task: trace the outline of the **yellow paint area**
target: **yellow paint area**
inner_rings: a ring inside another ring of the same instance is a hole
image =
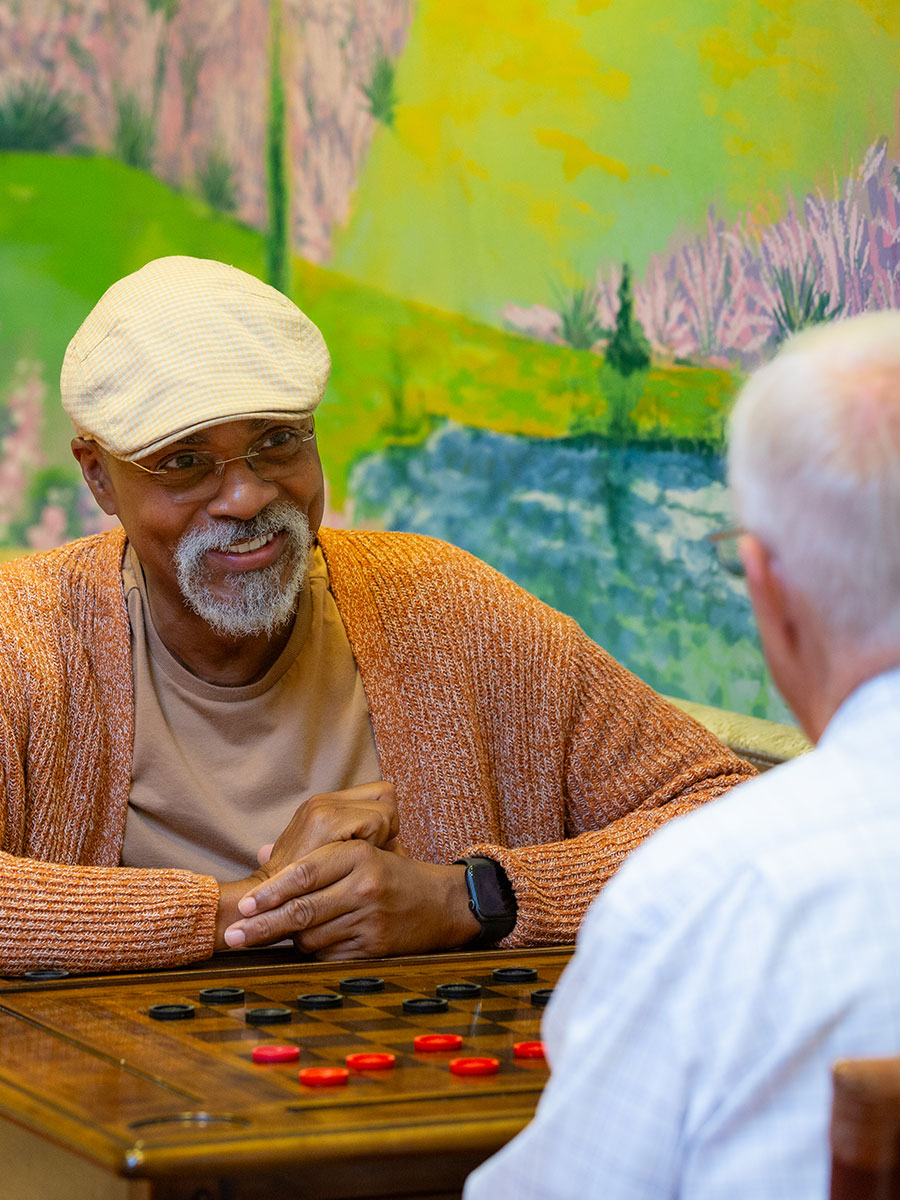
[[[563,155],[562,171],[565,179],[571,181],[589,167],[596,167],[608,174],[625,181],[629,178],[630,171],[627,165],[622,161],[595,151],[589,147],[585,141],[561,130],[547,129],[537,129],[534,135],[539,144],[549,149],[561,151]]]

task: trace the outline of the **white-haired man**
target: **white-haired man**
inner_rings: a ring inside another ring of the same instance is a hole
[[[606,1200],[822,1199],[827,1193],[830,1069],[836,1058],[900,1053],[900,638],[900,313],[890,311],[811,330],[793,340],[745,386],[732,416],[729,464],[741,531],[738,546],[772,674],[817,749],[654,836],[633,856],[597,901],[582,927],[577,951],[544,1018],[552,1074],[532,1125],[470,1178],[465,1200],[594,1197]]]
[[[539,944],[572,941],[587,905],[627,851],[660,823],[727,790],[753,770],[610,659],[574,625],[463,552],[424,537],[320,530],[324,488],[312,422],[331,364],[321,333],[288,299],[256,279],[221,263],[175,256],[155,261],[112,286],[85,321],[67,350],[61,381],[63,402],[77,429],[73,449],[96,500],[124,529],[11,564],[0,573],[0,820],[0,972],[53,967],[83,971],[169,965],[292,936],[300,950],[326,958],[368,957],[476,944]]]

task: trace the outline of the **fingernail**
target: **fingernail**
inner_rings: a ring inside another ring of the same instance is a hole
[[[253,897],[245,896],[239,901],[238,906],[239,911],[245,916],[251,916],[255,914],[257,909],[256,901]]]
[[[236,947],[241,945],[245,942],[246,938],[245,932],[239,928],[231,927],[224,932],[224,940],[229,947]]]

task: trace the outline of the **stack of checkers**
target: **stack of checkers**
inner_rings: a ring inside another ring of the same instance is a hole
[[[314,1019],[345,1008],[345,998],[358,1008],[364,1006],[362,1017],[372,1017],[368,1005],[386,992],[385,979],[373,976],[353,976],[340,980],[337,991],[297,993],[294,1007],[248,1005],[243,987],[212,987],[199,991],[200,1005],[233,1009],[243,1005],[243,1022],[261,1033],[273,1026],[292,1026],[299,1035],[295,1041],[265,1042],[252,1047],[252,1063],[268,1067],[299,1063],[305,1043],[320,1044],[323,1036],[316,1031],[307,1032],[306,1013]],[[401,1021],[387,1015],[397,1010],[387,997],[382,1020],[340,1020],[340,1027],[352,1035],[374,1025],[400,1033],[397,1025],[426,1023],[452,1011],[463,1016],[468,1037],[475,1040],[481,1031],[493,1033],[502,1027],[496,1023],[499,1015],[510,1022],[509,997],[503,986],[520,987],[537,981],[537,971],[530,967],[506,967],[494,969],[486,994],[485,983],[467,980],[438,983],[434,996],[409,996],[400,1001]],[[459,1055],[466,1040],[463,1033],[443,1027],[414,1034],[410,1039],[413,1058],[426,1055],[430,1061],[444,1064],[451,1075],[464,1079],[494,1075],[501,1071],[501,1059],[492,1055]],[[347,1053],[342,1064],[300,1067],[298,1080],[307,1087],[316,1088],[346,1085],[353,1075],[372,1079],[395,1069],[398,1051],[372,1050]],[[191,1003],[152,1004],[147,1014],[156,1021],[190,1021],[196,1017],[197,1006]],[[518,1063],[544,1063],[543,1043],[538,1040],[514,1041],[512,1059]],[[532,1010],[545,1007],[553,988],[531,989],[528,1002]],[[403,1045],[404,1058],[409,1062],[408,1046]]]

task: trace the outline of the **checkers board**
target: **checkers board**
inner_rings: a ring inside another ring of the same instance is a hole
[[[572,949],[475,952],[336,964],[297,962],[276,951],[225,954],[193,967],[139,974],[0,981],[0,1194],[4,1200],[268,1200],[282,1196],[323,1200],[384,1197],[457,1197],[468,1173],[529,1121],[548,1073],[541,1057],[516,1058],[514,1044],[539,1040],[543,1001],[568,960]],[[382,1070],[350,1069],[344,1081],[319,1087],[301,1082],[299,1073],[310,1068],[345,1068],[348,1055],[393,1054],[394,1066]],[[448,1064],[457,1057],[497,1059],[499,1066],[489,1075],[453,1074]],[[291,1062],[254,1063],[254,1048],[277,1045],[300,1052]],[[413,1039],[425,1034],[452,1035],[459,1048],[434,1051],[417,1050]],[[504,979],[495,969],[527,968]],[[379,990],[358,991],[360,977]]]

